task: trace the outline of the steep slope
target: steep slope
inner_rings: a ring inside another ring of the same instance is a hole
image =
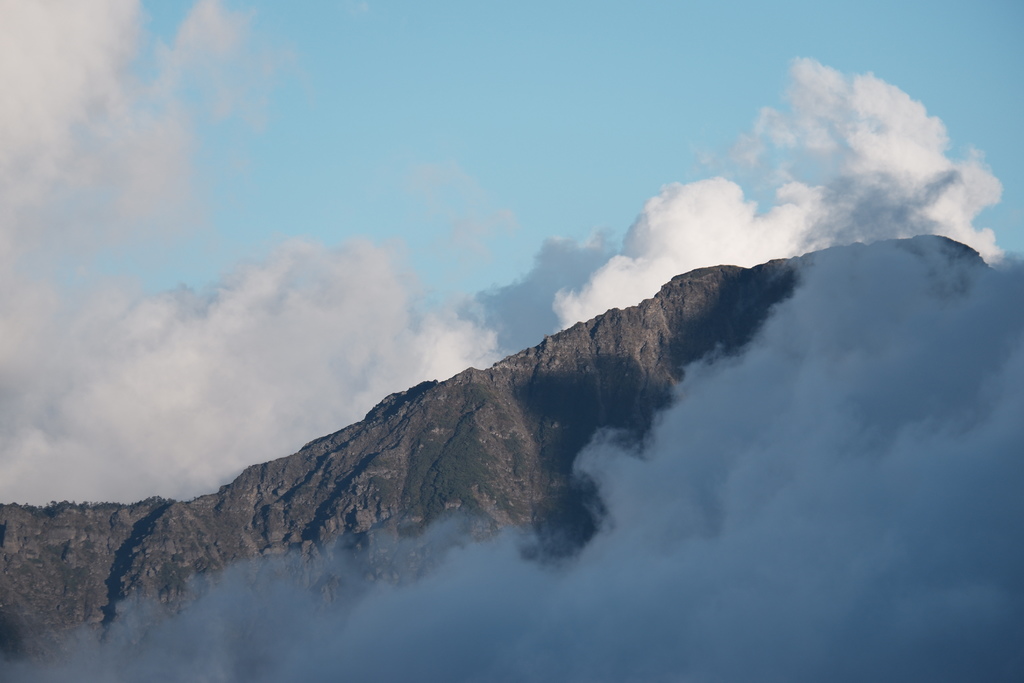
[[[0,639],[6,652],[36,652],[43,637],[84,623],[97,625],[116,619],[118,602],[129,596],[152,596],[172,603],[183,594],[189,576],[220,569],[237,560],[295,550],[311,554],[324,543],[343,537],[355,543],[369,533],[413,534],[451,509],[468,511],[492,528],[515,525],[537,528],[548,552],[567,552],[586,540],[595,528],[594,510],[600,507],[586,483],[571,477],[574,459],[599,429],[614,429],[622,440],[642,440],[658,410],[667,404],[684,365],[709,354],[735,351],[750,340],[773,306],[794,291],[799,259],[746,268],[727,266],[701,269],[672,279],[656,296],[632,308],[611,311],[545,339],[540,345],[504,359],[487,370],[469,369],[444,382],[427,382],[385,399],[360,422],[306,445],[296,454],[246,469],[220,491],[186,502],[152,499],[131,505],[0,506]],[[942,241],[951,254],[978,256],[953,242]]]

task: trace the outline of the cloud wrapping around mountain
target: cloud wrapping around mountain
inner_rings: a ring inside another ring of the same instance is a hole
[[[508,533],[488,543],[460,545],[441,528],[415,546],[395,549],[401,582],[368,581],[341,556],[335,569],[345,579],[333,604],[297,584],[292,560],[234,569],[177,617],[160,619],[144,604],[115,624],[101,645],[86,634],[68,662],[47,668],[10,665],[10,678],[33,680],[570,680],[1020,680],[1024,675],[1024,501],[1024,427],[1024,268],[1013,262],[991,271],[952,264],[943,252],[884,248],[821,254],[805,272],[802,285],[742,356],[692,366],[640,458],[599,441],[581,458],[580,469],[597,480],[610,514],[600,534],[570,562],[550,567],[521,559],[520,538]],[[335,249],[298,241],[282,244],[262,261],[239,265],[207,290],[144,295],[109,281],[73,294],[54,275],[108,247],[174,234],[182,217],[197,210],[191,175],[194,105],[259,124],[262,77],[274,65],[247,52],[248,17],[211,0],[197,2],[172,45],[155,49],[152,79],[135,70],[144,33],[137,0],[109,0],[88,6],[6,2],[0,31],[0,286],[0,499],[42,503],[52,498],[132,500],[155,494],[186,496],[210,490],[244,465],[272,458],[355,419],[387,392],[493,360],[497,343],[514,348],[546,330],[643,299],[680,271],[720,263],[751,264],[839,243],[935,232],[965,241],[995,263],[1001,254],[990,231],[972,225],[979,212],[999,199],[1000,186],[976,154],[950,160],[945,126],[903,92],[871,75],[848,77],[807,59],[794,62],[789,112],[766,109],[734,150],[735,161],[775,189],[776,203],[762,213],[736,182],[722,178],[668,185],[645,205],[620,254],[608,258],[603,243],[548,242],[523,280],[478,297],[476,318],[442,307],[423,309],[415,277],[404,271],[400,249],[356,241]],[[420,576],[401,561],[436,552],[433,568]],[[554,313],[528,314],[555,299]]]
[[[763,110],[752,133],[742,137],[733,151],[737,161],[775,188],[775,204],[763,211],[735,181],[717,177],[687,184],[671,183],[647,203],[626,236],[622,251],[598,269],[582,288],[559,291],[554,304],[563,328],[612,308],[630,306],[652,295],[674,275],[704,266],[723,264],[750,266],[839,244],[926,234],[945,235],[975,248],[989,261],[1001,257],[992,230],[974,227],[972,221],[982,209],[999,201],[1002,187],[975,152],[962,161],[947,158],[949,143],[944,124],[898,88],[869,74],[847,77],[810,59],[794,61],[788,98],[791,111]]]
[[[240,567],[176,618],[151,621],[143,609],[112,629],[104,646],[83,646],[70,668],[25,674],[27,680],[70,680],[86,673],[102,680],[281,680],[622,681],[1019,680],[1024,671],[1024,548],[1024,456],[1024,310],[1024,266],[1009,263],[996,270],[950,258],[950,250],[933,242],[836,250],[819,254],[804,268],[796,294],[779,306],[744,354],[688,366],[674,405],[661,416],[643,453],[624,452],[601,438],[581,457],[580,469],[597,480],[609,513],[601,532],[574,559],[552,567],[521,559],[519,538],[509,534],[487,543],[452,546],[445,529],[438,530],[436,564],[417,580],[365,582],[358,570],[338,566],[346,592],[324,605],[318,591],[301,588],[294,565]],[[423,541],[405,555],[423,562]]]

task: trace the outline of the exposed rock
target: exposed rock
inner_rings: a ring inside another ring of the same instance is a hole
[[[648,432],[657,411],[667,405],[684,365],[713,353],[733,353],[750,340],[773,306],[794,291],[799,260],[775,261],[750,269],[727,266],[700,269],[674,278],[654,297],[626,310],[615,309],[555,335],[484,370],[469,369],[444,382],[426,382],[385,399],[360,422],[312,442],[293,455],[248,468],[219,491],[184,503],[155,498],[131,505],[62,503],[45,508],[0,504],[0,644],[9,653],[36,653],[50,646],[61,631],[83,624],[103,625],[116,618],[118,602],[129,596],[153,597],[172,604],[183,596],[190,576],[220,570],[234,561],[295,550],[309,552],[329,541],[377,533],[414,534],[450,509],[469,511],[493,529],[513,524],[538,529],[546,552],[568,552],[587,540],[596,527],[599,504],[587,483],[571,477],[574,460],[599,429],[614,429],[623,441],[640,442]]]

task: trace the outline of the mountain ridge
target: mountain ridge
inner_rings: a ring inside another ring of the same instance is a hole
[[[62,504],[45,507],[0,504],[0,644],[8,654],[37,654],[64,631],[83,624],[102,626],[116,620],[118,603],[130,597],[151,598],[173,604],[187,598],[189,577],[216,572],[242,559],[293,552],[308,554],[340,538],[355,546],[372,533],[415,534],[453,509],[468,512],[491,530],[514,525],[536,529],[547,553],[567,553],[585,543],[599,524],[600,503],[588,481],[573,477],[574,459],[599,430],[613,430],[621,442],[641,443],[658,411],[667,406],[685,365],[717,353],[736,353],[752,339],[774,306],[793,293],[801,266],[813,255],[776,260],[751,268],[716,266],[678,275],[638,306],[613,310],[545,338],[540,344],[504,358],[485,370],[470,368],[443,382],[428,381],[384,398],[358,422],[307,443],[297,453],[248,467],[217,491],[185,502],[153,497],[136,503]],[[953,257],[981,259],[976,252],[944,238],[917,238],[900,243],[911,250],[937,243]]]

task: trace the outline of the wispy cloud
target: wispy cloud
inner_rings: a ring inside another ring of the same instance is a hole
[[[431,217],[439,217],[448,224],[448,234],[443,246],[445,251],[454,253],[468,259],[490,261],[494,257],[487,245],[489,239],[501,233],[514,232],[518,226],[513,212],[506,208],[496,208],[487,193],[478,182],[455,162],[417,164],[410,173],[409,190],[421,199]]]
[[[371,8],[368,2],[364,1],[347,0],[344,3],[345,10],[351,15],[356,17],[364,15],[369,13]]]

